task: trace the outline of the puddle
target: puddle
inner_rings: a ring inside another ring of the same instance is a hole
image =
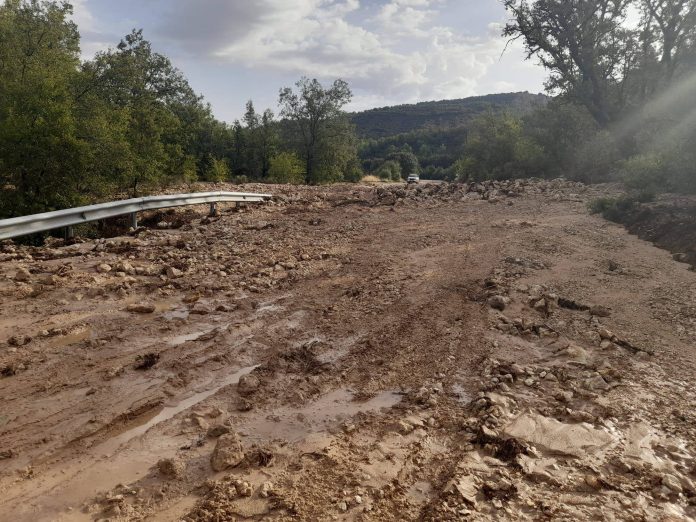
[[[198,340],[200,338],[220,328],[219,326],[204,325],[203,324],[204,328],[198,331],[188,334],[176,336],[172,338],[168,341],[171,346],[179,346],[186,343],[186,342]]]
[[[168,321],[172,321],[178,319],[184,320],[188,318],[190,314],[188,309],[184,307],[176,308],[172,310],[167,311],[162,314],[164,319]]]
[[[51,342],[50,345],[51,348],[59,348],[69,346],[86,340],[91,337],[91,329],[87,328],[65,335],[55,337]]]
[[[220,381],[213,387],[204,391],[196,393],[172,406],[166,406],[156,415],[143,424],[137,426],[109,439],[96,447],[101,452],[109,454],[136,437],[145,433],[151,428],[198,404],[213,395],[223,387],[237,383],[241,377],[253,371],[259,365],[243,368],[235,373],[228,376]]]
[[[143,424],[128,430],[86,451],[84,458],[42,476],[40,481],[17,484],[18,497],[5,490],[3,501],[13,506],[11,520],[18,522],[45,522],[90,520],[94,518],[78,509],[81,504],[101,492],[110,490],[120,483],[130,484],[147,476],[151,469],[160,459],[174,455],[182,442],[180,438],[167,436],[157,437],[141,437],[135,444],[134,439],[145,434],[149,429],[208,398],[225,386],[237,383],[240,377],[252,371],[257,366],[249,366],[218,381],[210,388],[195,394],[174,405],[166,406],[156,415]],[[12,503],[15,499],[28,494],[32,500]],[[185,504],[177,507],[184,510],[189,506]],[[25,488],[30,488],[29,494]]]
[[[390,391],[382,393],[365,402],[353,402],[353,394],[347,390],[337,390],[326,395],[306,406],[298,408],[280,407],[264,418],[252,420],[244,423],[244,429],[239,431],[251,441],[264,441],[276,439],[281,439],[290,442],[297,442],[311,434],[338,428],[341,423],[361,412],[372,412],[391,407],[401,401],[401,395]]]

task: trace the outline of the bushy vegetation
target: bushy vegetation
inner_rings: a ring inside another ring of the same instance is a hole
[[[354,129],[341,110],[352,96],[345,82],[338,81],[326,90],[315,80],[301,79],[295,92],[284,88],[280,97],[283,116],[294,128],[288,133],[269,109],[259,114],[249,101],[243,119],[230,125],[215,119],[209,106],[195,93],[179,70],[166,57],[156,52],[140,31],[133,31],[114,47],[83,62],[80,57],[80,37],[77,26],[71,21],[72,7],[64,2],[36,0],[6,0],[0,7],[0,218],[58,209],[125,194],[136,196],[171,183],[190,183],[196,180],[221,181],[266,181],[272,178],[297,182],[300,171],[310,183],[361,179]],[[311,120],[313,133],[311,147],[296,138]],[[302,170],[298,170],[297,158],[302,158]]]
[[[647,194],[663,190],[696,193],[696,58],[696,0],[598,0],[576,1],[554,0],[504,0],[512,19],[503,33],[524,43],[529,57],[539,60],[549,73],[547,88],[553,99],[549,102],[518,107],[492,104],[467,117],[438,102],[370,111],[362,117],[367,137],[360,150],[365,169],[374,173],[387,160],[389,152],[408,146],[420,161],[423,178],[475,180],[523,177],[565,177],[586,182],[623,181],[627,187]],[[393,123],[399,110],[404,112],[403,122],[424,124],[399,135],[383,137],[386,130],[405,131]],[[638,14],[638,26],[628,24],[630,10]],[[480,98],[470,106],[485,107]]]

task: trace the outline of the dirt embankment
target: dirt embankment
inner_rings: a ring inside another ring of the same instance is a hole
[[[654,243],[661,248],[667,249],[675,255],[675,260],[696,266],[696,199],[690,197],[670,195],[664,195],[657,202],[640,205],[625,216],[621,221],[631,233]]]
[[[124,237],[39,248],[4,245],[0,254],[0,483],[0,520],[25,521],[123,520],[196,521],[247,520],[687,520],[696,516],[695,403],[696,275],[664,251],[587,212],[586,205],[600,190],[566,182],[521,181],[480,185],[262,187],[276,195],[275,201],[258,207],[224,208],[216,219],[185,209],[154,217],[149,228]]]

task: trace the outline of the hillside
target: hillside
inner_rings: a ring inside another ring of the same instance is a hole
[[[542,94],[531,94],[527,92],[504,93],[450,100],[433,101],[379,108],[352,114],[352,120],[356,125],[359,136],[363,138],[383,138],[424,129],[448,129],[464,126],[477,116],[489,110],[496,111],[506,109],[516,112],[527,112],[532,108],[546,103],[547,97]]]

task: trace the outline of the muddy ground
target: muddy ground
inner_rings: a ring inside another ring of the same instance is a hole
[[[417,188],[343,185],[328,187],[247,186],[243,189],[271,191],[276,197],[270,204],[240,208],[222,205],[220,217],[207,219],[203,208],[179,209],[149,218],[151,227],[122,237],[37,248],[4,244],[0,252],[0,521],[138,520],[171,521],[293,520],[686,520],[696,517],[695,463],[696,274],[663,250],[586,211],[586,202],[603,190],[560,181],[481,186],[422,185]]]

